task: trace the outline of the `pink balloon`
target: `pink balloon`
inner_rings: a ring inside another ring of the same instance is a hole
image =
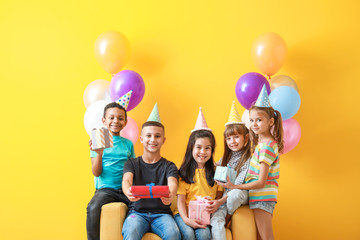
[[[301,129],[299,124],[295,119],[291,118],[283,121],[284,139],[284,147],[282,155],[292,150],[298,143],[300,139],[301,135]]]
[[[128,139],[132,141],[134,145],[137,141],[139,137],[139,131],[138,127],[136,123],[132,118],[128,117],[127,116],[127,120],[128,120],[126,125],[122,130],[120,133],[120,137],[121,136]]]

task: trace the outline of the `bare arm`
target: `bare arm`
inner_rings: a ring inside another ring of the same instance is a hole
[[[227,198],[227,195],[224,195],[222,191],[217,191],[216,199],[212,201],[210,201],[210,205],[206,207],[206,208],[209,213],[213,213],[216,212],[219,207],[226,202]]]
[[[168,180],[169,192],[169,196],[167,197],[162,197],[160,198],[163,203],[163,204],[167,205],[171,204],[171,203],[173,199],[176,195],[176,194],[178,187],[178,182],[176,178],[174,177],[169,177]]]
[[[141,199],[133,196],[131,191],[131,187],[133,183],[133,173],[129,172],[125,172],[127,173],[123,174],[122,187],[122,189],[124,193],[128,198],[130,201],[135,202]]]
[[[93,175],[97,177],[101,175],[102,171],[102,161],[103,149],[99,149],[93,150],[92,147],[92,140],[89,141],[90,149],[90,150],[94,151],[98,154],[97,155],[95,158],[91,158],[92,167],[92,171]]]
[[[237,185],[232,184],[229,180],[229,176],[227,179],[228,180],[226,183],[216,182],[221,186],[231,189],[239,189],[244,190],[259,189],[263,188],[266,184],[266,183],[268,176],[269,171],[269,167],[266,163],[262,162],[261,162],[259,175],[259,179],[250,183],[243,184]]]
[[[193,228],[206,228],[206,226],[199,223],[199,221],[192,219],[188,218],[188,216],[185,202],[186,198],[186,196],[182,194],[178,194],[177,201],[177,205],[179,213],[184,222],[184,223]]]

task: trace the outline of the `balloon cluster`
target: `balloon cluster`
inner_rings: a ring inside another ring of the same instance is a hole
[[[287,50],[285,42],[278,34],[272,33],[266,33],[261,35],[254,41],[252,49],[252,55],[256,65],[264,75],[268,77],[269,81],[261,74],[254,72],[247,73],[241,76],[237,82],[235,89],[236,96],[241,105],[248,110],[254,102],[255,103],[260,92],[265,83],[268,92],[271,106],[280,112],[283,119],[284,141],[284,147],[283,154],[288,152],[294,148],[299,142],[301,135],[301,129],[299,124],[296,120],[292,118],[297,112],[301,103],[296,82],[288,76],[280,75],[272,77],[281,67],[285,59]],[[242,121],[249,125],[249,111],[245,110],[242,117]]]
[[[92,82],[86,87],[83,96],[85,107],[87,108],[84,117],[84,126],[89,135],[92,129],[101,127],[104,108],[108,103],[115,101],[132,89],[132,95],[128,106],[127,111],[134,109],[141,101],[145,92],[145,85],[143,79],[137,72],[130,70],[124,70],[120,71],[126,64],[130,56],[130,44],[127,38],[122,33],[115,31],[109,31],[101,34],[95,41],[95,56],[100,65],[103,67],[106,72],[112,74],[112,78],[110,82],[106,80],[99,79]],[[135,121],[128,116],[128,120],[127,124],[121,132],[120,135],[131,140],[135,144],[139,136],[139,129]]]

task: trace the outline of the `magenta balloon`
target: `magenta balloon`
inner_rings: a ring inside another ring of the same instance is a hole
[[[245,74],[241,76],[237,82],[235,89],[235,91],[237,98],[240,103],[244,108],[249,109],[253,103],[255,103],[259,95],[264,84],[265,84],[269,95],[271,91],[270,85],[267,79],[262,75],[258,73],[254,72],[250,72]]]
[[[301,135],[301,128],[299,124],[295,119],[291,118],[287,120],[284,120],[283,122],[284,138],[284,147],[282,155],[292,150],[298,143],[300,139]]]
[[[144,82],[142,78],[139,74],[134,71],[128,70],[123,70],[114,75],[110,83],[109,88],[110,96],[112,101],[115,101],[131,90],[133,91],[127,110],[129,111],[136,107],[141,101],[144,95],[145,91],[145,86]]]
[[[139,131],[138,127],[136,123],[132,118],[128,117],[128,121],[126,126],[124,127],[120,133],[120,137],[121,136],[128,139],[132,141],[134,145],[137,141],[139,137]]]

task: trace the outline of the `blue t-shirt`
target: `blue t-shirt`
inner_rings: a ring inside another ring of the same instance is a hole
[[[134,148],[133,143],[129,140],[120,136],[113,136],[113,147],[104,149],[102,160],[102,172],[100,176],[94,178],[95,186],[96,189],[107,188],[118,189],[122,188],[123,167],[126,161],[130,158],[135,158]],[[97,153],[93,151],[90,151],[90,157],[96,157]]]

